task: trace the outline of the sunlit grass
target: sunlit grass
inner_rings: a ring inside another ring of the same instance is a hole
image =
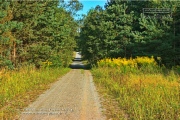
[[[95,68],[95,66],[92,70],[93,76],[94,74],[94,79],[97,85],[101,86],[105,89],[106,93],[103,94],[108,94],[113,96],[118,102],[119,109],[124,111],[124,112],[128,117],[129,119],[142,120],[168,119],[180,119],[180,102],[179,104],[180,98],[180,79],[179,75],[172,70],[165,74],[163,73],[161,68],[157,66],[153,58],[148,58],[152,60],[150,60],[146,57],[142,58],[130,59],[128,60],[123,58],[113,59],[108,61],[107,60],[102,60],[98,63],[99,67]],[[137,64],[136,66],[129,65],[129,61],[133,62],[134,65]],[[121,64],[117,65],[117,61],[121,61]],[[120,119],[119,117],[115,119]],[[149,62],[145,61],[148,60]]]
[[[21,109],[25,106],[26,106],[25,100],[27,100],[34,99],[30,97],[32,97],[37,96],[41,90],[41,92],[44,90],[48,88],[49,83],[51,83],[57,80],[57,78],[63,75],[69,71],[69,69],[67,68],[53,68],[35,69],[35,67],[33,66],[28,66],[30,67],[25,67],[18,70],[10,71],[5,69],[0,71],[0,118],[8,118],[8,119],[12,117],[17,111],[15,110]],[[30,96],[28,95],[31,94]]]

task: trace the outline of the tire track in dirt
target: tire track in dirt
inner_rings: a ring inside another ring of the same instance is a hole
[[[21,114],[19,119],[22,120],[104,120],[105,116],[102,115],[101,111],[101,107],[100,103],[96,89],[94,85],[92,76],[89,70],[75,69],[72,69],[71,71],[61,78],[51,86],[49,90],[40,95],[38,99],[27,107],[24,110]],[[80,60],[80,55],[77,54],[75,59],[78,60],[73,63],[73,64],[75,68],[78,68],[78,66],[82,66],[82,64]]]

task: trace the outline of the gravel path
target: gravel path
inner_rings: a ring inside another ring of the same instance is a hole
[[[105,118],[106,117],[102,116],[101,110],[101,106],[99,100],[93,81],[92,75],[91,75],[90,71],[86,70],[78,69],[76,68],[80,67],[84,67],[83,66],[80,60],[81,58],[80,54],[77,53],[74,63],[73,62],[72,67],[77,69],[75,69],[73,69],[63,77],[53,84],[49,90],[48,90],[43,94],[41,94],[37,100],[24,109],[20,116],[20,120],[104,120]]]

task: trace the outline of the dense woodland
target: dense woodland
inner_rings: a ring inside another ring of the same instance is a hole
[[[10,2],[0,0],[0,68],[5,67],[10,69],[24,65],[34,64],[38,68],[45,62],[51,64],[51,66],[68,66],[72,59],[74,48],[76,45],[75,37],[77,36],[77,31],[78,25],[76,21],[74,20],[73,16],[76,12],[82,8],[82,4],[77,1],[68,1],[70,2],[56,1],[8,1]]]
[[[99,60],[105,58],[112,58],[125,57],[127,58],[139,56],[152,56],[161,59],[161,63],[167,66],[180,65],[180,3],[177,1],[140,1],[108,0],[104,10],[99,6],[89,11],[87,15],[82,18],[79,22],[74,20],[74,16],[78,10],[82,9],[82,4],[80,4],[78,0],[72,0],[65,4],[62,0],[58,1],[12,1],[6,2],[1,0],[0,3],[0,68],[6,67],[11,69],[19,66],[33,64],[38,68],[45,62],[51,63],[51,66],[68,66],[72,59],[74,48],[78,45],[84,58],[89,60],[91,63],[95,63]],[[143,8],[171,8],[171,14],[159,14],[143,15]],[[79,28],[80,30],[80,37],[79,34]]]
[[[92,63],[104,58],[114,58],[123,57],[127,58],[139,56],[154,56],[155,59],[159,59],[161,63],[169,67],[176,65],[180,65],[180,2],[176,1],[161,1],[157,0],[147,1],[138,0],[134,1],[114,0],[108,0],[107,4],[106,4],[104,9],[99,6],[98,5],[95,9],[91,9],[88,13],[83,19],[83,23],[81,27],[80,40],[79,44],[82,50],[82,55]],[[165,13],[149,14],[143,14],[143,8],[165,8],[170,9],[171,12],[169,14]]]

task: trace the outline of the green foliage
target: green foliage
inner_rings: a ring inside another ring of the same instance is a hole
[[[73,52],[76,45],[76,41],[75,39],[78,34],[77,31],[78,25],[73,18],[71,12],[62,7],[57,7],[62,4],[62,2],[54,1],[11,1],[7,2],[1,2],[0,9],[0,52],[1,57],[0,62],[0,68],[7,66],[12,67],[12,66],[16,67],[22,64],[35,64],[38,69],[41,65],[41,63],[47,60],[56,61],[56,64],[52,66],[67,66],[71,61]],[[72,11],[77,11],[83,7],[78,1],[70,1],[68,8]],[[58,64],[57,62],[62,62]]]
[[[29,102],[38,97],[38,95],[44,91],[49,88],[49,84],[54,82],[58,79],[57,78],[67,73],[70,69],[68,68],[57,68],[39,69],[37,70],[33,65],[29,66],[22,67],[18,70],[11,71],[9,70],[5,70],[5,69],[0,72],[0,81],[1,79],[0,86],[0,118],[3,119],[14,119],[16,115],[18,115],[21,110],[26,106],[30,103]]]
[[[68,12],[69,13],[72,15],[78,15],[76,13],[83,8],[83,5],[77,0],[70,0],[66,2],[62,1],[61,3],[63,3],[59,6],[66,8],[66,9]]]
[[[16,29],[21,29],[22,25],[22,23],[20,22],[12,21],[13,16],[12,11],[10,7],[10,2],[4,2],[0,1],[0,68],[6,66],[10,68],[10,69],[13,68],[12,63],[13,63],[15,58],[14,49],[16,44],[18,44],[18,40],[13,36],[13,30]]]
[[[127,57],[125,58],[140,56],[150,56],[161,57],[162,59],[161,63],[166,65],[170,67],[175,65],[179,65],[180,54],[179,39],[180,30],[179,27],[179,21],[180,13],[179,15],[180,5],[178,1],[163,1],[159,2],[155,1],[130,1],[110,0],[106,5],[105,10],[104,10],[98,6],[94,9],[90,10],[87,16],[84,17],[83,26],[81,30],[80,39],[81,47],[83,56],[91,62],[96,62],[100,59],[109,57],[111,58],[116,57]],[[159,14],[160,18],[159,19],[157,14],[153,14],[149,17],[143,14],[143,8],[170,8],[172,13],[171,12],[172,17],[168,14]]]
[[[85,58],[92,62],[96,61],[104,55],[106,51],[103,48],[107,47],[102,45],[104,42],[102,39],[103,38],[103,32],[102,27],[103,27],[101,19],[102,19],[102,9],[99,7],[97,7],[94,11],[93,9],[89,11],[88,15],[85,20],[84,23],[80,37],[81,38],[80,45],[82,49],[82,54],[84,57]],[[102,34],[98,34],[101,33],[102,33]],[[101,42],[102,44],[100,44]]]
[[[0,67],[7,67],[9,69],[13,69],[14,67],[12,61],[9,60],[2,57],[0,57]]]
[[[55,55],[57,56],[51,56],[50,60],[51,62],[50,66],[53,67],[62,67],[63,65],[62,66],[63,63],[61,59],[60,60],[61,56]]]
[[[118,109],[114,111],[123,111],[124,114],[115,115],[112,112],[114,119],[118,119],[122,118],[127,119],[140,120],[171,119],[180,119],[179,112],[180,112],[179,99],[180,99],[179,92],[180,88],[179,87],[179,75],[172,70],[165,73],[160,69],[156,66],[152,65],[144,66],[140,68],[131,66],[125,63],[133,60],[121,59],[115,59],[112,61],[100,61],[101,66],[97,68],[93,68],[92,71],[94,77],[94,81],[95,81],[100,91],[102,91],[103,96],[112,96],[115,101],[117,101],[115,105]],[[146,62],[145,61],[149,62],[153,59],[146,59],[142,58],[144,59],[138,59],[142,62]],[[123,60],[122,65],[117,66],[117,60],[121,62]],[[107,66],[111,63],[116,64],[116,66]],[[108,101],[108,105],[112,107],[113,103],[109,102]],[[179,69],[178,65],[177,67],[173,69]]]

